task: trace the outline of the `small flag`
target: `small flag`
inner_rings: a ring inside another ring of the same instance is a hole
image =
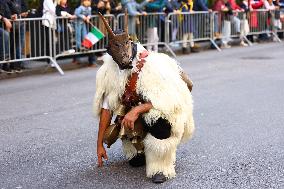
[[[104,35],[97,27],[92,27],[91,31],[87,34],[82,43],[82,47],[83,46],[87,48],[90,48],[101,39],[105,36]]]

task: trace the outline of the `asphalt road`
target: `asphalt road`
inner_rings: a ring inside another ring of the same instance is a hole
[[[102,169],[96,167],[96,142],[98,122],[92,115],[92,101],[95,90],[95,84],[96,68],[88,68],[70,71],[63,77],[56,73],[41,75],[34,75],[0,81],[0,189],[15,188],[19,189],[60,188],[154,188],[284,188],[284,58],[284,43],[272,43],[254,46],[249,48],[232,48],[219,53],[215,51],[209,51],[191,55],[178,57],[181,65],[191,77],[194,82],[193,94],[195,107],[194,112],[196,127],[196,132],[193,139],[189,142],[180,146],[177,155],[176,169],[177,177],[161,185],[153,185],[149,179],[145,178],[145,167],[139,168],[130,168],[120,149],[121,145],[118,141],[108,152],[109,160]]]

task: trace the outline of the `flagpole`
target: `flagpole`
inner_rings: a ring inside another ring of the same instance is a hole
[[[87,23],[91,25],[91,27],[95,27],[96,26],[92,24],[94,23],[89,22]]]

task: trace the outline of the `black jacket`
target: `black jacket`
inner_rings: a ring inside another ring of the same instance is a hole
[[[22,13],[27,11],[28,10],[27,8],[27,4],[26,6],[25,0],[11,0],[7,1],[12,15],[15,14],[20,15]]]
[[[0,0],[0,6],[1,4],[0,9],[0,15],[6,18],[11,18],[11,13],[10,9],[8,5],[8,0]]]

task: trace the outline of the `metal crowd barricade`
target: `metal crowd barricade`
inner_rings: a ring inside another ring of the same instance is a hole
[[[135,41],[139,41],[143,46],[147,46],[147,50],[158,52],[158,46],[161,45],[165,46],[170,53],[175,57],[176,57],[175,53],[173,52],[166,41],[167,36],[166,27],[166,14],[164,13],[146,13],[148,14],[143,14],[135,16],[129,16],[128,21],[128,31],[131,38]],[[119,14],[117,17],[117,23],[118,29],[124,29],[124,14]]]
[[[175,13],[171,13],[167,15],[163,13],[149,13],[145,15],[129,16],[128,30],[130,35],[134,41],[139,39],[142,45],[147,46],[147,50],[158,51],[158,45],[164,45],[175,58],[175,54],[169,46],[173,44],[186,44],[198,41],[208,40],[220,51],[214,40],[220,38],[216,33],[221,33],[222,41],[226,37],[225,26],[229,24],[229,38],[234,37],[242,37],[250,44],[245,35],[254,35],[266,33],[272,35],[280,42],[276,32],[284,32],[284,18],[278,19],[277,13],[273,11],[261,10],[256,10],[249,12],[239,12],[234,14],[234,20],[221,13],[211,12]],[[33,60],[48,59],[63,76],[64,73],[56,61],[57,58],[61,57],[92,53],[105,51],[108,40],[108,36],[105,27],[97,15],[91,17],[91,23],[104,33],[105,37],[97,43],[90,49],[86,49],[82,46],[83,34],[76,45],[76,34],[78,34],[78,19],[70,19],[62,17],[57,17],[57,30],[42,26],[43,18],[19,19],[12,21],[13,27],[11,32],[4,31],[4,26],[0,26],[0,65],[22,61]],[[124,14],[120,14],[116,17],[113,15],[105,15],[112,29],[124,29]],[[86,34],[90,31],[92,25],[86,24]],[[282,28],[277,27],[277,18],[282,24]],[[247,29],[245,29],[245,21]]]
[[[280,33],[283,28],[282,23],[283,19],[281,22],[281,14],[280,10],[272,10],[274,11],[269,11],[268,14],[270,15],[270,19],[268,21],[269,26],[270,24],[270,28],[272,32],[273,37],[274,35],[274,40],[277,41],[281,42],[281,41],[277,34],[279,31]]]
[[[57,43],[55,47],[57,53],[55,57],[56,59],[60,57],[87,54],[106,51],[106,45],[108,41],[108,37],[107,32],[103,24],[100,20],[98,15],[92,16],[90,22],[93,24],[81,23],[79,19],[69,19],[65,17],[57,17],[57,29],[56,33],[57,39]],[[86,35],[91,29],[92,25],[96,26],[105,36],[105,37],[95,44],[91,49],[87,49],[81,45],[84,38],[84,33],[82,33],[83,27],[85,27]],[[104,15],[108,22],[111,28],[114,29],[115,27],[115,19],[114,15]]]
[[[273,11],[269,11],[265,9],[261,9],[257,10],[254,10],[250,12],[249,11],[248,17],[250,29],[249,35],[261,34],[266,33],[266,34],[273,35],[277,40],[277,41],[281,42],[281,41],[278,37],[276,31],[274,27],[275,16],[275,12]]]
[[[167,35],[167,42],[170,44],[178,44],[182,43],[184,45],[182,46],[187,46],[187,43],[192,43],[198,41],[210,41],[220,52],[220,49],[214,41],[213,38],[214,16],[213,14],[206,11],[195,11],[197,12],[189,13],[170,13],[167,17]]]
[[[55,53],[53,47],[54,41],[53,30],[47,27],[43,28],[42,23],[43,19],[39,18],[26,18],[24,19],[19,19],[12,21],[12,28],[10,32],[4,32],[7,34],[6,38],[2,37],[1,45],[4,50],[2,50],[1,55],[3,54],[3,57],[0,56],[0,64],[13,64],[17,62],[32,60],[49,59],[50,61],[55,67],[62,75],[64,74],[62,70],[56,62],[53,57]]]

